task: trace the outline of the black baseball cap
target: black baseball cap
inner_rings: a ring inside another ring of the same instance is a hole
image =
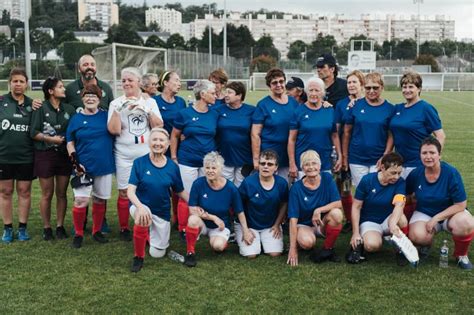
[[[288,89],[299,88],[304,89],[304,82],[298,77],[291,77],[286,84],[286,89]]]
[[[317,59],[314,65],[313,64],[313,68],[322,67],[327,64],[329,66],[337,66],[337,62],[335,58],[332,54],[326,53],[328,54],[323,54],[319,57]]]

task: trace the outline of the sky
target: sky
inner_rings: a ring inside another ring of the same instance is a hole
[[[408,16],[417,14],[418,5],[413,2],[421,1],[420,8],[421,16],[426,15],[443,15],[455,20],[455,35],[458,40],[466,38],[473,39],[474,1],[470,0],[363,0],[356,1],[340,0],[319,1],[321,0],[293,0],[289,1],[283,0],[227,0],[226,3],[227,10],[242,12],[249,10],[258,10],[261,8],[298,14],[299,13],[308,15],[312,13],[321,15],[334,14],[343,14],[350,17],[358,17],[362,14],[394,14]],[[200,0],[185,0],[181,1],[173,0],[145,0],[148,6],[179,2],[185,7],[189,5],[200,5],[215,2],[219,9],[224,9],[224,0],[211,0],[207,2]],[[122,3],[133,4],[143,4],[143,0],[122,0]]]

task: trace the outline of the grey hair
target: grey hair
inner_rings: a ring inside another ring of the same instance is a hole
[[[130,74],[137,78],[140,83],[141,81],[142,76],[140,72],[137,68],[133,67],[127,67],[121,70],[121,76],[122,76],[126,73]]]
[[[149,135],[149,141],[151,141],[151,137],[153,133],[160,133],[164,134],[169,140],[169,138],[170,137],[168,131],[166,129],[159,127],[155,127],[151,129]]]
[[[309,86],[311,83],[315,83],[316,84],[321,88],[323,92],[323,96],[325,96],[326,92],[325,84],[323,80],[318,77],[314,76],[310,78],[309,78],[305,84],[305,91],[308,95],[309,93]]]
[[[223,157],[217,152],[215,151],[213,151],[206,154],[203,160],[203,164],[204,166],[212,164],[216,165],[218,168],[222,170],[223,167],[225,162]]]
[[[321,164],[321,160],[319,154],[314,150],[308,150],[304,152],[303,152],[300,157],[300,166],[302,170],[303,166],[303,165],[310,161],[316,161],[320,166]]]
[[[201,80],[197,81],[193,88],[193,92],[196,100],[200,100],[201,98],[201,92],[206,92],[210,90],[211,89],[215,89],[215,84],[208,80]]]
[[[151,78],[155,78],[158,82],[158,75],[154,73],[145,73],[141,78],[142,87],[144,87],[150,84],[150,82]]]

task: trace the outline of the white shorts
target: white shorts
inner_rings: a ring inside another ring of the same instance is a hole
[[[242,167],[236,167],[224,166],[222,170],[222,176],[230,181],[234,183],[237,188],[239,187],[244,179],[244,178],[241,173]]]
[[[238,223],[234,223],[234,227],[236,235],[236,239],[239,247],[239,254],[243,256],[247,256],[260,255],[262,245],[264,253],[283,253],[283,239],[282,235],[278,240],[274,238],[270,228],[260,230],[250,229],[254,234],[255,238],[252,244],[248,245],[242,240],[243,236],[242,226]]]
[[[108,174],[106,175],[93,177],[93,185],[87,186],[82,186],[79,188],[74,188],[73,191],[75,197],[87,197],[87,198],[91,197],[91,194],[97,198],[106,200],[111,198],[112,184],[112,174]]]
[[[128,184],[133,164],[133,160],[128,159],[115,155],[116,171],[117,188],[121,190],[126,189],[128,188]]]
[[[288,178],[289,172],[289,167],[278,167],[278,171],[277,169],[276,174],[282,177],[288,182],[289,182],[289,176]]]
[[[227,242],[230,236],[230,231],[228,228],[224,228],[222,231],[217,228],[211,229],[204,225],[200,230],[200,235],[205,235],[209,237],[209,238],[218,236],[224,238]]]
[[[418,211],[415,211],[412,216],[409,223],[410,224],[421,221],[422,222],[426,222],[431,221],[432,217],[428,215]],[[435,227],[436,233],[437,233],[443,230],[449,233],[451,233],[448,228],[448,223],[449,219],[446,219],[441,222],[437,223]],[[465,211],[469,212],[470,211],[464,210]]]
[[[375,165],[368,166],[356,164],[349,164],[352,179],[352,183],[354,187],[357,187],[361,180],[363,176],[367,175],[369,173],[373,173],[378,171]]]
[[[202,176],[204,176],[204,168],[185,166],[187,165],[178,164],[181,176],[183,183],[184,190],[189,194],[193,183],[196,179]]]
[[[404,179],[406,179],[411,172],[412,171],[417,167],[403,167],[403,170],[401,176]]]
[[[360,225],[359,229],[360,231],[360,235],[363,237],[365,233],[369,232],[370,231],[375,231],[379,233],[383,236],[386,235],[390,235],[390,232],[388,224],[389,216],[381,223],[380,224],[375,222],[370,221],[366,221],[361,224]]]
[[[314,226],[310,226],[302,224],[298,224],[297,226],[298,228],[303,227],[308,227],[312,229],[315,236],[324,238],[326,237],[324,232],[323,231],[324,226],[318,226],[320,225]]]
[[[163,219],[157,216],[152,214],[150,210],[152,218],[152,223],[149,228],[150,238],[150,246],[163,250],[167,249],[169,247],[170,233],[171,227],[170,222]],[[136,206],[132,205],[129,210],[131,216],[135,220],[135,216]]]

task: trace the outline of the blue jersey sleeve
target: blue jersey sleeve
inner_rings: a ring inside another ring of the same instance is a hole
[[[264,108],[260,102],[257,104],[257,108],[255,110],[252,116],[252,123],[255,124],[263,124],[266,118],[266,114]]]
[[[181,176],[180,171],[178,166],[174,165],[175,167],[174,177],[173,179],[172,188],[175,193],[179,193],[183,191],[184,189],[184,188]]]
[[[299,206],[298,189],[297,185],[293,185],[290,190],[289,194],[288,211],[288,218],[299,218]]]
[[[335,182],[332,177],[331,175],[329,178],[330,184],[329,182],[330,188],[330,202],[339,201],[340,199],[340,195],[338,191],[337,186]]]
[[[182,131],[184,127],[185,123],[184,115],[183,110],[182,110],[178,112],[174,121],[173,122],[173,127],[177,129]]]
[[[434,106],[430,105],[429,104],[424,112],[425,114],[425,127],[431,132],[441,129],[442,129],[442,126],[440,118],[438,113]]]
[[[417,177],[416,173],[418,173],[416,169],[415,169],[407,176],[406,181],[406,194],[409,195],[410,195],[415,192],[416,187],[417,183]]]
[[[242,203],[242,200],[238,189],[234,186],[232,190],[232,206],[235,214],[240,213],[244,211]]]
[[[292,119],[290,121],[290,130],[299,130],[300,124],[298,117],[298,110],[295,110],[293,114]]]
[[[359,184],[356,188],[355,199],[362,201],[364,201],[367,197],[368,193],[367,189],[368,179],[369,178],[366,174],[361,180]]]
[[[462,179],[460,174],[455,168],[453,171],[453,175],[450,182],[449,189],[449,194],[451,197],[454,203],[458,203],[461,202],[466,201],[467,197]]]
[[[354,118],[353,113],[354,107],[353,107],[346,111],[345,112],[343,116],[343,120],[344,124],[348,124],[353,125],[354,123]],[[354,105],[355,107],[355,104]]]
[[[133,163],[133,164],[129,179],[129,184],[136,185],[137,187],[140,181],[139,174],[140,174],[139,170],[139,166],[138,159],[136,159]]]
[[[398,182],[395,190],[395,194],[407,195],[406,194],[406,181],[402,178],[400,178]]]
[[[67,142],[76,141],[75,135],[76,123],[78,115],[76,116],[77,115],[73,116],[68,126],[66,133],[66,140]]]
[[[197,180],[193,182],[189,196],[189,199],[188,204],[190,206],[199,206],[199,192],[200,188]]]

